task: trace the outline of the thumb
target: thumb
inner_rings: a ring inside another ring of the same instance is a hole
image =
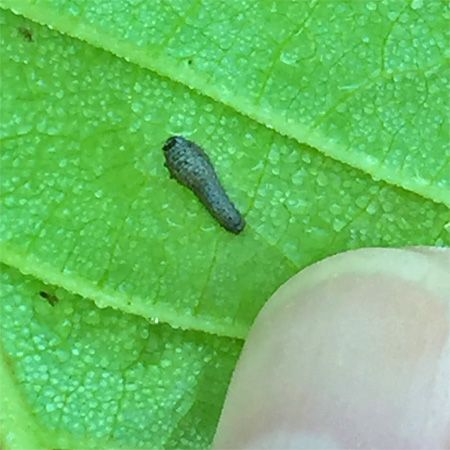
[[[274,294],[258,316],[245,345],[231,383],[214,442],[215,448],[274,448],[278,449],[395,448],[448,448],[450,441],[450,285],[449,277],[450,249],[418,248],[414,249],[366,249],[340,254],[313,265],[292,278]]]

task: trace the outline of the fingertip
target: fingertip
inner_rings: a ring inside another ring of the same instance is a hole
[[[310,448],[366,447],[441,448],[449,437],[450,405],[445,393],[450,378],[449,311],[450,284],[447,275],[450,259],[450,252],[421,249],[365,249],[338,255],[311,266],[295,276],[277,291],[260,313],[249,335],[230,387],[215,441],[215,448],[262,448],[262,441],[281,449],[280,438],[286,436],[286,444],[302,436],[313,436],[317,443],[324,438],[328,446],[308,444]]]

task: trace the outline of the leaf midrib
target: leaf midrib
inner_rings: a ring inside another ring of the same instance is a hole
[[[65,274],[56,268],[37,259],[34,261],[16,249],[4,243],[0,248],[0,262],[21,272],[26,275],[30,275],[43,282],[52,285],[81,296],[92,301],[98,305],[112,307],[126,313],[137,315],[141,317],[149,317],[149,311],[141,305],[132,304],[128,303],[129,298],[119,295],[115,290],[113,293],[105,292],[103,288],[84,278]],[[175,329],[192,330],[216,335],[222,337],[241,339],[245,339],[249,328],[239,324],[232,326],[225,323],[220,323],[216,318],[210,318],[209,323],[205,323],[205,319],[201,317],[187,317],[164,308],[159,309],[153,303],[150,308],[152,316],[160,322],[166,323]],[[254,229],[251,230],[269,247],[277,251],[294,273],[299,270],[299,266],[280,250]]]

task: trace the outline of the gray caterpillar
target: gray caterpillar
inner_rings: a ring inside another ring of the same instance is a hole
[[[240,233],[245,226],[245,220],[230,200],[228,196],[221,185],[213,166],[207,154],[197,145],[181,136],[172,136],[165,143],[163,147],[166,162],[165,165],[168,169],[172,177],[176,179],[178,182],[192,190],[215,219],[227,230],[236,234]]]

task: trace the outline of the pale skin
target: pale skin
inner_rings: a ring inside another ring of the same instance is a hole
[[[312,266],[294,277],[274,294],[255,321],[234,374],[227,396],[214,443],[216,449],[450,449],[450,249],[414,248],[410,249],[364,249],[335,256]]]

